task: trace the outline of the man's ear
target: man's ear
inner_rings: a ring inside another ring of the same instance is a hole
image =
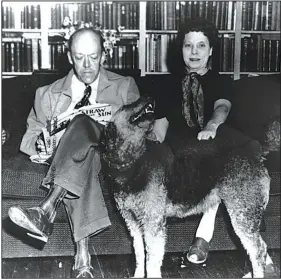
[[[103,65],[105,63],[106,59],[106,54],[103,50],[101,57],[101,59],[100,64]]]
[[[73,64],[72,56],[71,55],[70,51],[68,51],[67,54],[69,63],[72,64]]]

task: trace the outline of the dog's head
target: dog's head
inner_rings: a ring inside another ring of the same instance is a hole
[[[101,142],[103,143],[105,156],[112,162],[119,163],[117,162],[123,163],[130,162],[139,157],[144,152],[145,148],[146,135],[152,130],[154,122],[154,102],[150,99],[146,97],[140,97],[137,101],[123,106],[115,113],[110,122],[106,125]]]

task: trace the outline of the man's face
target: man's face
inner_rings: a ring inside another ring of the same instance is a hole
[[[212,48],[210,48],[209,40],[208,39],[202,32],[197,32],[193,31],[186,34],[183,42],[182,51],[184,61],[186,66],[189,70],[190,72],[194,72],[199,73],[203,70],[206,69],[209,57],[212,55]]]
[[[90,84],[94,82],[97,78],[100,70],[100,66],[103,54],[101,49],[99,37],[95,34],[91,32],[85,32],[77,35],[73,40],[70,52],[68,52],[68,56],[69,62],[73,65],[74,71],[78,79],[82,82],[86,84]]]

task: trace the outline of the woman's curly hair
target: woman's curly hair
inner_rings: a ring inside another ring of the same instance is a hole
[[[211,49],[214,45],[215,47],[218,41],[218,31],[214,24],[211,22],[205,19],[200,18],[196,18],[194,19],[187,19],[180,25],[177,36],[177,44],[181,49],[186,34],[193,31],[197,32],[201,32],[208,38]]]

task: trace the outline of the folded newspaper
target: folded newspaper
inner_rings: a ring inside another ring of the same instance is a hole
[[[100,105],[94,104],[96,105],[88,105],[71,111],[67,111],[52,119],[48,121],[47,126],[42,129],[43,139],[45,146],[46,153],[42,154],[42,153],[35,155],[30,156],[30,161],[37,163],[41,163],[48,164],[47,161],[51,156],[54,149],[58,144],[66,128],[72,119],[76,116],[80,114],[85,114],[89,116],[101,124],[106,125],[106,123],[110,121],[112,114],[111,105]]]

